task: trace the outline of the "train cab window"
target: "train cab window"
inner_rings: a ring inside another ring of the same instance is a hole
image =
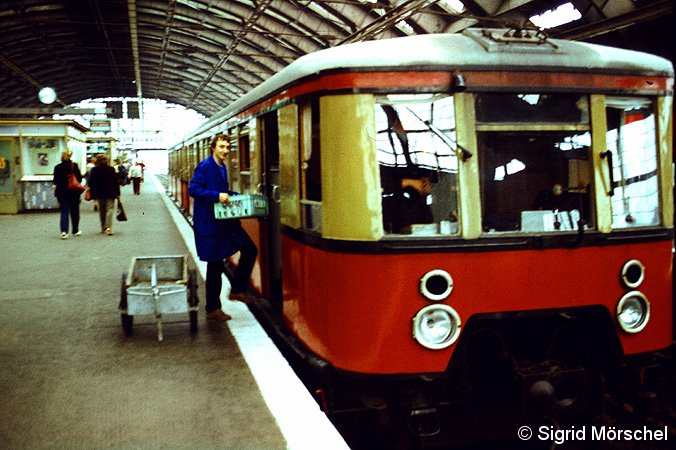
[[[458,168],[453,97],[443,95],[416,94],[378,97],[376,103],[376,142],[381,182],[383,221],[384,232],[388,235],[419,235],[458,234],[457,174]]]
[[[576,232],[580,227],[589,228],[595,226],[591,201],[592,164],[590,159],[591,137],[586,96],[575,95],[544,95],[481,94],[476,97],[477,115],[477,140],[480,170],[482,226],[484,233],[511,232],[540,233],[545,232]],[[502,105],[498,98],[506,102]]]
[[[613,194],[611,201],[613,228],[622,228],[657,225],[660,221],[659,216],[658,164],[656,142],[656,124],[654,110],[650,100],[638,98],[607,97],[606,102],[607,132],[606,137],[608,151],[612,154],[613,174]]]
[[[575,94],[517,94],[491,93],[478,95],[476,99],[476,113],[478,122],[493,123],[570,123],[574,124],[583,123],[588,123],[589,111],[586,96]]]

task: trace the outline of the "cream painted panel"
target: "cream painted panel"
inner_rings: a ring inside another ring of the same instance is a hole
[[[281,108],[278,112],[279,138],[280,168],[281,208],[281,223],[294,228],[299,228],[301,223],[300,213],[299,190],[299,154],[298,121],[298,106],[294,103]]]
[[[322,224],[324,238],[373,241],[381,239],[383,235],[382,214],[382,200],[379,170],[376,154],[375,135],[375,101],[373,95],[340,95],[322,97],[320,101],[322,194]]]
[[[477,146],[475,121],[474,94],[456,94],[454,100],[456,117],[465,119],[457,121],[458,125],[457,136],[459,146],[468,150],[473,155],[463,161],[462,154],[458,154],[459,162],[459,216],[462,236],[467,239],[474,239],[480,237],[482,233],[479,161]]]
[[[248,122],[249,134],[250,173],[250,178],[251,188],[255,188],[256,193],[262,194],[261,179],[261,168],[262,162],[258,136],[257,119],[253,119]]]
[[[658,122],[657,126],[661,189],[662,223],[668,227],[673,227],[674,217],[673,182],[674,171],[673,166],[673,150],[672,146],[673,140],[673,96],[659,98],[657,107],[658,111]]]
[[[607,142],[606,138],[607,130],[607,126],[605,100],[605,96],[601,95],[592,95],[590,99],[591,105],[592,141],[592,154],[594,178],[594,184],[596,212],[596,226],[599,231],[606,233],[611,232],[612,219],[611,200],[608,194],[611,191],[609,165],[606,158],[602,158],[601,154],[607,150]]]

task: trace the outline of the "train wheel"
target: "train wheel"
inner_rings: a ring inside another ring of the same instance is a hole
[[[188,273],[189,273],[187,286],[188,290],[188,304],[193,307],[199,305],[198,291],[197,274],[195,269],[190,269]]]

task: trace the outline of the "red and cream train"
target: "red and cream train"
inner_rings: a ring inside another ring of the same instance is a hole
[[[630,395],[650,388],[651,371],[672,348],[674,319],[672,293],[673,204],[672,135],[673,69],[669,61],[643,53],[547,38],[533,31],[471,29],[459,34],[425,35],[344,45],[301,57],[217,115],[170,150],[170,189],[188,214],[191,208],[187,187],[195,164],[209,153],[208,142],[215,133],[226,133],[232,141],[230,168],[233,190],[267,195],[269,216],[243,222],[261,250],[253,284],[261,295],[255,310],[312,379],[310,385],[328,416],[345,431],[349,444],[359,447],[358,437],[369,436],[384,447],[439,446],[476,440],[477,436],[516,436],[518,426],[546,419],[555,424],[594,420],[607,393]]]

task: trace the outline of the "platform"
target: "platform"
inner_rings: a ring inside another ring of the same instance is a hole
[[[0,449],[76,448],[159,449],[344,449],[348,448],[244,305],[223,299],[224,308],[234,319],[224,324],[207,323],[204,316],[204,264],[195,260],[191,228],[162,191],[162,186],[149,176],[139,197],[132,195],[131,185],[121,188],[129,222],[114,222],[114,236],[101,235],[98,218],[91,202],[81,203],[81,236],[60,240],[58,211],[0,216],[2,236],[0,275]],[[190,254],[190,266],[199,269],[199,331],[191,336],[187,315],[164,317],[164,341],[158,342],[154,317],[135,316],[133,334],[128,337],[122,331],[118,309],[122,274],[128,270],[132,256]]]

